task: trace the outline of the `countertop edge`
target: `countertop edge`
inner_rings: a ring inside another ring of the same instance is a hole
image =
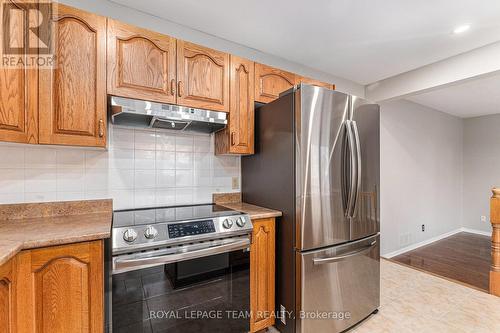
[[[269,218],[273,218],[280,217],[283,215],[281,211],[279,211],[272,209],[251,204],[243,202],[236,202],[232,203],[221,203],[220,205],[225,207],[243,212],[248,214],[252,220]]]
[[[7,249],[2,251],[0,255],[0,266],[6,263],[13,258],[19,253],[25,250],[29,250],[63,245],[74,244],[84,242],[94,241],[107,239],[111,237],[111,231],[107,232],[98,232],[86,235],[77,236],[65,237],[49,240],[45,240],[37,241],[39,240],[16,241],[8,241],[13,244],[6,245]]]

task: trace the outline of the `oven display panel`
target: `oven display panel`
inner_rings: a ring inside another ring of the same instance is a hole
[[[202,221],[198,221],[186,223],[168,224],[168,232],[169,238],[176,238],[188,236],[195,235],[210,233],[215,232],[215,228],[213,220],[206,220]]]

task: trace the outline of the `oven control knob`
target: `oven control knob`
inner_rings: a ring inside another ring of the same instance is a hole
[[[230,229],[233,225],[233,221],[230,219],[225,219],[223,222],[223,227],[226,229]]]
[[[243,217],[239,217],[236,221],[236,224],[240,227],[244,227],[246,223],[246,221]]]
[[[144,236],[148,239],[154,239],[158,234],[158,233],[157,229],[151,226],[149,226],[144,232]]]
[[[127,242],[132,242],[136,240],[137,238],[137,232],[133,229],[127,229],[123,234],[123,239]]]

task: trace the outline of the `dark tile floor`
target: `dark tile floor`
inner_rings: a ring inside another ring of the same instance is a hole
[[[489,272],[491,261],[491,237],[462,232],[414,250],[392,258],[392,260],[442,276],[451,279],[464,283],[483,290],[488,291],[489,287]]]

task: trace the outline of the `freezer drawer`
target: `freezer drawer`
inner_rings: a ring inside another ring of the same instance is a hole
[[[325,332],[331,333],[340,332],[359,322],[380,306],[380,259],[379,234],[358,241],[317,251],[303,253],[297,252],[298,266],[301,272],[298,293],[300,307],[297,311],[297,332],[307,333],[314,332],[320,333]]]

